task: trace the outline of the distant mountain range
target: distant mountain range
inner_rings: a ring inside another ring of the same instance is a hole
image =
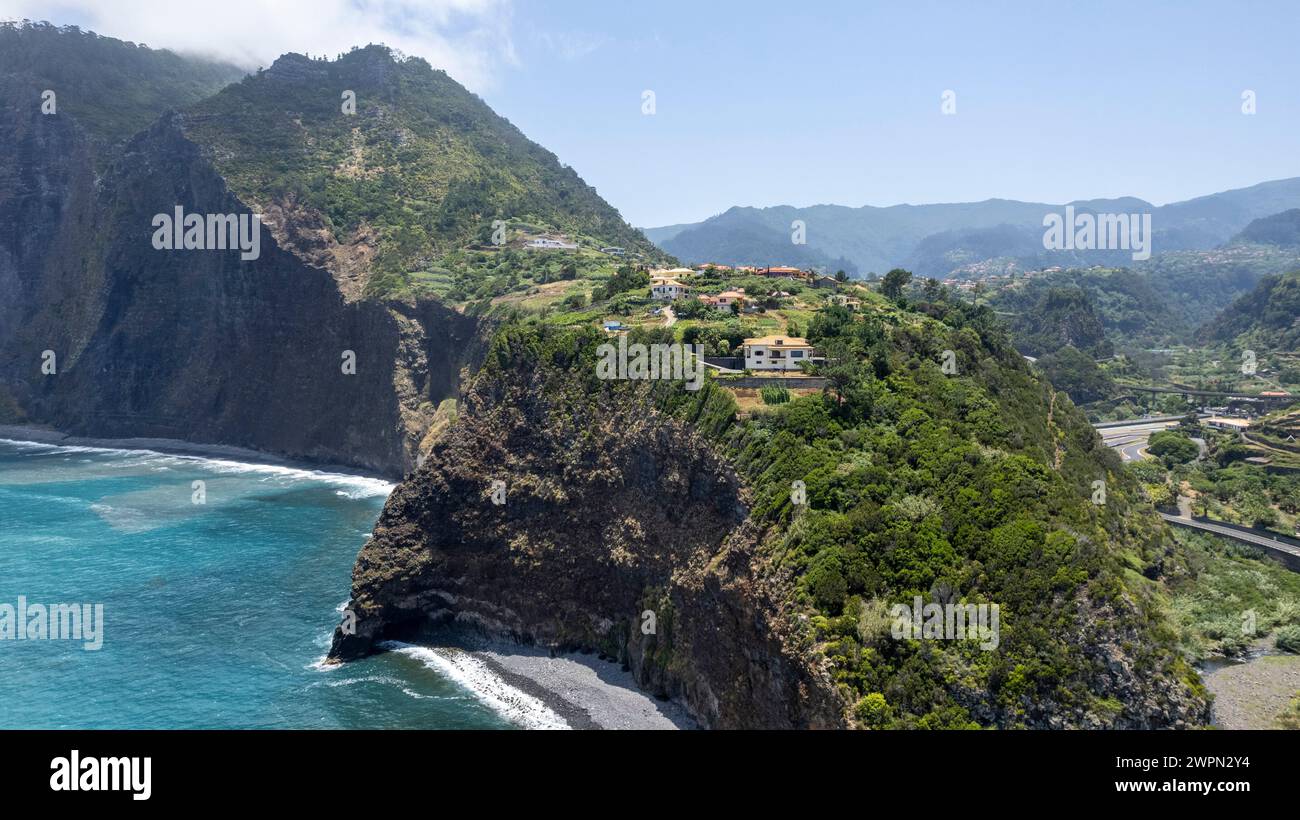
[[[1129,266],[1134,262],[1130,250],[1045,250],[1043,219],[1049,213],[1063,214],[1068,205],[1081,214],[1151,214],[1153,253],[1210,250],[1231,240],[1255,220],[1300,207],[1300,177],[1268,182],[1161,206],[1134,197],[1086,200],[1055,204],[996,199],[973,203],[849,207],[825,204],[806,208],[783,206],[764,208],[734,207],[703,222],[645,229],[647,238],[686,263],[759,264],[785,263],[844,269],[861,276],[903,266],[920,276],[973,278],[987,273],[1048,267]],[[806,245],[792,242],[792,224],[798,219],[806,228]]]

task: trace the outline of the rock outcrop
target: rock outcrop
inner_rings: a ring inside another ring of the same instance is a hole
[[[560,650],[593,650],[624,661],[644,689],[681,701],[703,726],[783,728],[840,726],[844,723],[844,706],[816,659],[800,647],[781,604],[789,595],[778,574],[767,572],[759,531],[749,519],[746,486],[708,442],[685,423],[655,411],[636,390],[604,391],[588,402],[543,386],[545,375],[496,372],[482,375],[468,392],[461,416],[436,443],[426,463],[394,492],[355,567],[351,609],[357,617],[355,633],[337,631],[330,657],[341,661],[365,655],[384,639],[425,637],[443,628],[468,629]]]
[[[20,151],[16,193],[0,203],[0,219],[9,234],[0,244],[0,281],[10,296],[0,309],[0,385],[30,418],[74,434],[103,437],[164,437],[253,448],[295,458],[357,467],[397,477],[415,464],[417,446],[440,400],[456,395],[461,367],[473,357],[478,321],[432,300],[350,301],[330,269],[282,247],[270,228],[262,226],[259,259],[242,261],[238,250],[157,250],[152,246],[153,218],[158,213],[250,214],[184,131],[183,115],[169,115],[130,142],[105,179],[95,179],[89,143],[71,120],[34,115],[6,123]],[[44,372],[48,350],[54,354],[55,373]],[[355,358],[355,372],[345,372],[345,356]]]

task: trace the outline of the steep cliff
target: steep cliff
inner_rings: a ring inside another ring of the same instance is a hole
[[[243,261],[238,250],[157,250],[152,243],[152,217],[180,207],[188,214],[250,214],[182,130],[183,115],[170,115],[130,142],[93,197],[84,186],[71,189],[44,263],[23,281],[32,287],[23,318],[4,350],[4,381],[30,417],[76,434],[103,436],[154,436],[249,447],[305,459],[346,464],[397,476],[415,462],[415,448],[439,400],[455,395],[461,366],[472,347],[477,321],[430,300],[348,302],[330,272],[280,247],[272,232],[262,227],[259,259]],[[56,373],[43,372],[45,350],[55,353]],[[345,372],[345,356],[355,357],[355,372]]]
[[[1179,655],[1157,596],[1160,578],[1180,571],[1178,555],[1078,411],[1035,379],[1004,339],[945,338],[933,323],[903,316],[874,366],[892,371],[883,381],[863,372],[856,387],[794,401],[775,412],[737,423],[728,393],[712,384],[693,394],[667,383],[608,382],[595,378],[593,332],[512,326],[499,333],[457,419],[436,442],[426,463],[394,492],[354,569],[351,605],[356,631],[339,626],[330,655],[336,662],[363,656],[385,639],[435,640],[447,630],[470,629],[558,650],[598,650],[625,662],[644,688],[679,700],[708,727],[1084,727],[1149,728],[1199,725],[1208,719],[1207,697]],[[920,595],[929,603],[992,602],[1002,606],[1001,637],[992,651],[964,640],[901,640],[891,636],[887,605]],[[979,367],[950,380],[923,362],[945,341],[979,358]],[[1110,484],[1105,506],[1087,500],[1097,475]],[[792,502],[792,480],[806,487],[806,505]],[[654,636],[640,629],[648,612],[654,615]]]
[[[535,368],[527,337],[502,335],[469,392],[461,418],[439,439],[426,463],[393,494],[355,569],[352,607],[359,619],[356,634],[337,634],[331,657],[347,660],[368,653],[380,639],[420,637],[440,627],[457,626],[564,650],[598,649],[627,663],[640,685],[661,696],[680,698],[704,726],[824,727],[841,724],[844,706],[817,658],[800,648],[781,602],[789,596],[788,581],[766,571],[760,548],[762,531],[748,521],[748,489],[711,443],[682,420],[656,410],[645,389],[602,385],[553,370],[557,364],[590,374],[590,348],[574,337],[549,340],[545,366]],[[504,503],[493,503],[493,481],[504,481]]]
[[[239,71],[78,31],[38,25],[0,27],[0,313],[0,422],[27,421],[95,437],[161,437],[238,446],[400,476],[413,465],[439,402],[457,395],[461,369],[481,354],[479,319],[408,285],[438,253],[455,253],[498,217],[523,217],[589,234],[588,244],[650,245],[576,175],[443,73],[374,45],[329,62],[292,55],[210,97]],[[259,216],[258,251],[156,247],[157,219],[178,211],[204,219]],[[461,263],[455,274],[471,284],[480,273]],[[55,108],[42,108],[43,89],[56,91]],[[340,96],[358,95],[355,110],[344,110]]]

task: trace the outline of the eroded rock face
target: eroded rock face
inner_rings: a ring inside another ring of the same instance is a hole
[[[652,411],[632,394],[597,401],[597,407],[567,408],[524,379],[513,384],[481,380],[466,398],[465,412],[434,447],[426,463],[394,492],[355,567],[351,609],[358,616],[355,635],[337,631],[330,657],[340,661],[363,656],[384,638],[416,638],[443,627],[468,628],[560,650],[596,650],[624,660],[645,690],[679,699],[702,725],[712,727],[825,727],[843,724],[843,705],[818,665],[794,646],[778,602],[785,592],[779,580],[766,580],[757,531],[748,520],[747,491],[732,469],[690,427]],[[505,482],[504,504],[493,503],[493,481]]]
[[[185,137],[181,116],[165,117],[129,143],[108,176],[94,187],[88,160],[76,152],[36,145],[27,187],[46,198],[41,209],[0,204],[16,226],[13,242],[0,243],[0,280],[13,283],[18,297],[0,315],[4,345],[0,360],[0,383],[23,407],[28,417],[74,434],[104,437],[161,437],[248,447],[297,458],[357,467],[397,477],[415,465],[417,445],[439,400],[457,395],[460,370],[472,350],[478,321],[429,300],[398,302],[356,301],[331,269],[282,246],[267,225],[262,227],[259,259],[241,260],[238,250],[155,250],[152,217],[181,205],[185,213],[248,214],[250,209],[233,195],[197,146]],[[26,139],[77,141],[76,136],[36,122]],[[40,372],[45,350],[57,353],[58,375]],[[355,373],[344,372],[344,354],[355,354]]]

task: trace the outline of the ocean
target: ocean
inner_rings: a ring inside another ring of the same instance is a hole
[[[88,651],[85,640],[0,640],[0,728],[484,728],[549,727],[561,722],[540,703],[495,681],[471,659],[408,646],[339,667],[320,665],[349,592],[351,568],[393,485],[365,477],[144,451],[60,446],[0,439],[0,612],[9,607],[64,604],[103,605],[102,648]]]

